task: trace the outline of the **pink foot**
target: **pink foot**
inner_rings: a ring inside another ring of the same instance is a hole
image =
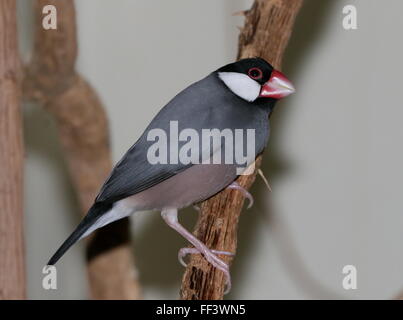
[[[244,197],[248,199],[249,201],[249,203],[247,209],[249,209],[253,206],[254,202],[253,196],[244,188],[239,185],[236,181],[235,181],[231,183],[227,188],[241,191],[243,193]]]
[[[189,254],[200,254],[202,253],[198,250],[199,249],[186,247],[187,248],[181,248],[178,253],[178,259],[181,264],[185,267],[187,267],[187,265],[184,260],[184,257]],[[218,267],[224,274],[226,278],[226,287],[224,291],[224,294],[228,294],[231,289],[231,278],[227,264],[225,264],[227,268],[223,269],[219,267]],[[216,255],[220,255],[234,256],[234,254],[230,252],[217,250],[210,250],[210,251],[216,258],[224,263],[223,261],[219,259]]]
[[[178,253],[178,259],[181,264],[185,267],[187,267],[187,265],[184,260],[184,257],[189,254],[200,254],[200,250],[199,252],[196,248],[192,248],[186,247],[185,248],[181,248]],[[230,252],[226,251],[215,250],[211,250],[212,253],[216,255],[220,255],[234,256],[234,254]]]
[[[207,261],[215,267],[223,272],[227,280],[227,286],[226,284],[225,294],[229,292],[231,288],[231,279],[228,264],[223,261],[215,255],[215,253],[220,254],[231,254],[231,253],[220,251],[213,251],[208,248],[198,239],[192,234],[188,231],[178,222],[177,215],[177,209],[169,208],[170,209],[165,209],[160,213],[168,225],[178,232],[192,244],[196,248],[185,248],[182,252],[180,251],[178,255],[179,261],[183,262],[183,256],[189,253],[201,253]]]

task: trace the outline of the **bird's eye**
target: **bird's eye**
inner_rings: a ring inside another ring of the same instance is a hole
[[[262,78],[263,77],[263,73],[261,69],[255,67],[250,69],[249,69],[248,73],[249,77],[255,80],[258,80]]]

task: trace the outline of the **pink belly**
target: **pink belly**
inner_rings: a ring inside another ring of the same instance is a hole
[[[148,189],[120,201],[124,206],[131,207],[138,211],[143,210],[160,210],[164,208],[182,208],[209,198],[223,189],[237,178],[236,169],[235,165],[215,164],[206,164],[202,165],[195,165],[186,170],[181,172],[174,176]]]

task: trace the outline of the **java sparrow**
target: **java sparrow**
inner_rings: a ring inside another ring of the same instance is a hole
[[[115,166],[95,199],[94,203],[78,226],[50,259],[47,265],[54,265],[73,244],[93,231],[119,219],[126,217],[137,211],[158,210],[167,224],[178,232],[195,247],[181,249],[179,255],[181,263],[184,255],[191,253],[201,253],[209,263],[223,271],[227,278],[227,291],[230,287],[229,266],[217,256],[232,253],[211,250],[187,230],[179,223],[177,214],[179,209],[198,203],[211,197],[227,187],[240,190],[247,196],[251,196],[235,182],[239,174],[235,164],[221,163],[190,162],[172,161],[168,163],[150,163],[148,155],[154,141],[150,141],[149,136],[153,129],[170,131],[172,120],[176,123],[179,131],[189,127],[198,132],[204,129],[255,129],[255,152],[253,159],[265,149],[269,136],[269,116],[278,100],[294,92],[294,87],[286,77],[262,58],[248,58],[224,66],[213,72],[203,79],[189,86],[173,98],[155,117],[138,140]],[[179,150],[167,150],[171,157]]]

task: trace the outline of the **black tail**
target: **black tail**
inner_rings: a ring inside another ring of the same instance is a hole
[[[54,265],[64,254],[70,247],[78,241],[81,237],[98,219],[101,216],[113,206],[109,204],[98,203],[94,203],[94,204],[89,210],[87,214],[70,236],[66,239],[62,245],[50,259],[47,265]]]

